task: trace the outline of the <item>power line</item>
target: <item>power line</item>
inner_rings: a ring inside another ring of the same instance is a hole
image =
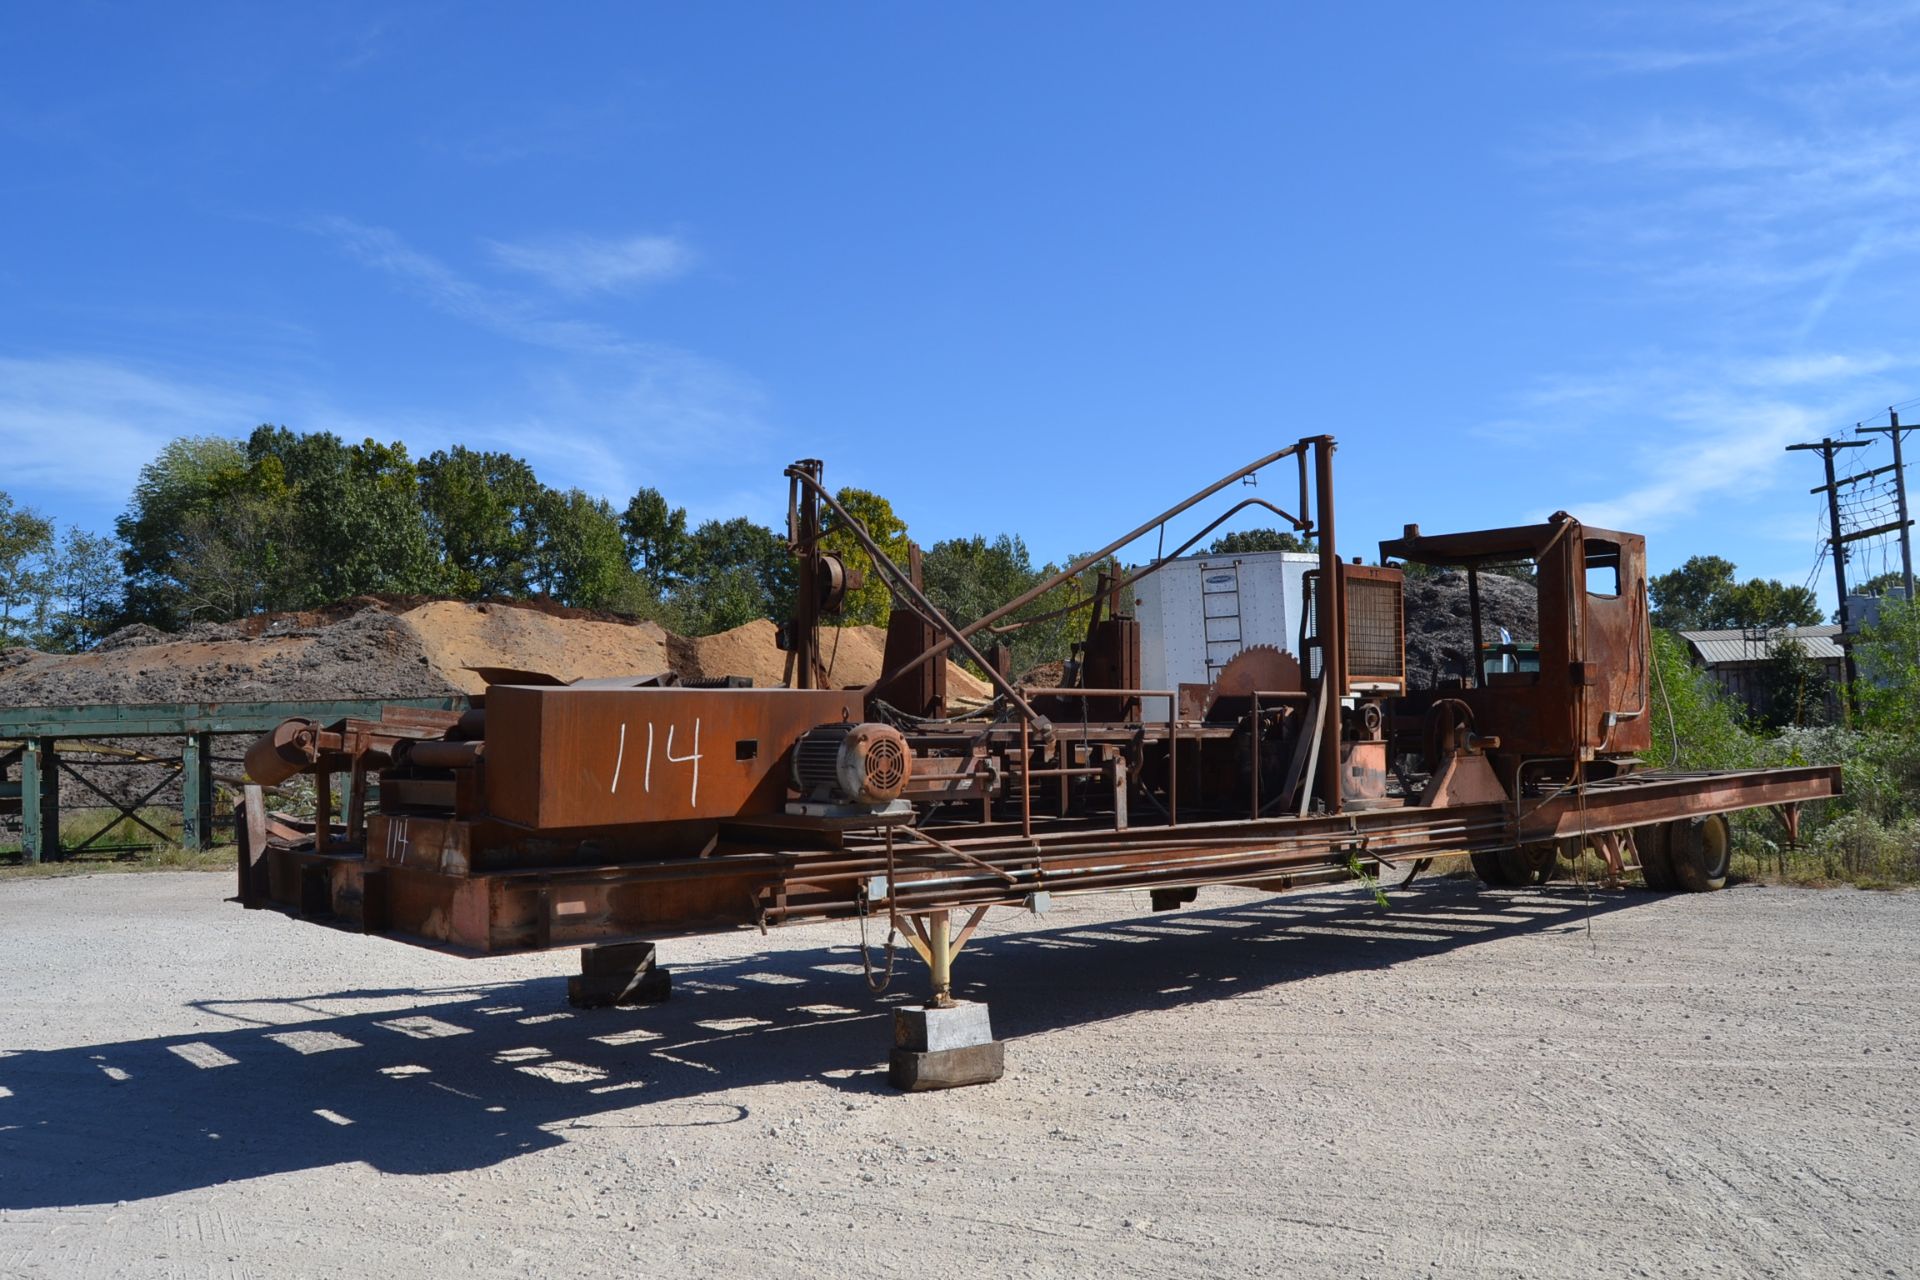
[[[1906,601],[1912,602],[1914,598],[1914,580],[1910,532],[1912,521],[1910,517],[1905,484],[1902,442],[1904,435],[1914,427],[1903,427],[1899,420],[1898,405],[1888,409],[1889,426],[1868,428],[1856,424],[1856,435],[1886,435],[1891,440],[1893,460],[1891,467],[1895,505],[1894,515],[1901,551],[1902,577]]]
[[[1840,481],[1836,476],[1835,457],[1841,450],[1867,447],[1871,442],[1863,440],[1838,441],[1826,436],[1820,442],[1792,444],[1786,447],[1788,451],[1819,451],[1823,460],[1827,483],[1814,489],[1813,493],[1826,492],[1829,517],[1829,540],[1836,579],[1839,618],[1844,658],[1843,711],[1850,713],[1853,699],[1852,688],[1855,673],[1851,653],[1844,642],[1848,630],[1849,616],[1847,593],[1845,545],[1850,538],[1842,532]]]

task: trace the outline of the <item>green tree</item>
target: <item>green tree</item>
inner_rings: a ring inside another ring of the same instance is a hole
[[[1855,685],[1865,723],[1873,729],[1915,740],[1914,726],[1920,725],[1920,603],[1894,600],[1883,602],[1878,622],[1863,629],[1852,647],[1860,678]]]
[[[173,630],[190,614],[183,576],[190,567],[190,544],[218,534],[217,508],[240,487],[249,465],[240,443],[223,437],[180,437],[169,442],[140,472],[127,511],[116,520],[115,529],[124,547],[120,557],[127,577],[125,611],[128,619]]]
[[[1263,528],[1258,528],[1230,533],[1215,539],[1207,551],[1212,555],[1231,555],[1275,551],[1307,552],[1313,550],[1310,545],[1294,532]]]
[[[1728,629],[1819,624],[1823,619],[1815,598],[1810,590],[1768,579],[1736,580],[1736,565],[1720,556],[1692,556],[1681,566],[1649,581],[1653,624],[1673,630]]]
[[[656,593],[665,592],[685,570],[691,552],[686,509],[670,507],[664,496],[656,488],[644,487],[633,496],[621,517],[621,527],[630,564],[650,585]]]
[[[930,600],[959,625],[966,626],[1030,588],[1038,579],[1025,543],[1016,535],[1001,534],[991,540],[981,535],[938,541],[922,557],[923,586]]]
[[[565,492],[544,488],[534,500],[534,536],[531,560],[532,583],[542,597],[582,608],[607,608],[621,596],[629,571],[618,518],[610,504],[577,488]]]
[[[1886,596],[1904,588],[1904,575],[1902,570],[1894,569],[1873,576],[1854,590],[1861,594]]]
[[[1016,536],[1002,534],[991,540],[981,536],[942,540],[923,557],[923,576],[928,597],[960,626],[968,625],[1021,595],[1059,570],[1053,563],[1034,569],[1026,545]],[[1090,597],[1097,584],[1100,567],[1096,566],[1016,610],[995,627],[1012,625],[1015,629],[974,636],[974,643],[983,650],[1000,641],[1011,645],[1013,670],[1019,674],[1039,664],[1068,657],[1072,644],[1085,636]]]
[[[1689,660],[1687,645],[1669,630],[1653,631],[1653,720],[1650,762],[1661,768],[1738,768],[1756,765],[1762,745],[1748,729],[1742,708],[1728,697],[1713,678]]]
[[[169,443],[142,472],[128,511],[116,522],[128,575],[127,610],[129,617],[171,628],[192,617],[227,619],[258,611],[308,607],[374,591],[404,594],[434,590],[440,583],[439,565],[420,500],[419,473],[402,446],[366,441],[350,447],[329,433],[302,434],[264,424],[242,446],[221,438],[181,438]]]
[[[1754,674],[1762,694],[1756,717],[1763,727],[1772,730],[1793,726],[1805,727],[1827,723],[1830,684],[1818,663],[1813,660],[1798,641],[1786,635],[1780,635],[1769,645],[1766,656]]]
[[[507,453],[470,450],[457,446],[428,455],[418,464],[421,500],[431,537],[437,545],[446,589],[466,597],[515,597],[526,593],[537,520],[535,504],[542,490],[529,464]]]
[[[43,634],[39,647],[73,653],[91,646],[113,628],[121,613],[124,581],[115,540],[70,527],[51,561],[48,603],[41,626]]]
[[[284,479],[285,496],[304,561],[302,579],[294,599],[271,607],[306,607],[372,593],[409,594],[436,591],[442,582],[421,499],[419,472],[402,443],[381,444],[369,438],[351,447],[330,433],[294,433],[283,427],[262,426],[254,431],[247,444],[248,462],[262,494],[271,493],[274,467]]]
[[[836,513],[829,512],[823,526],[822,547],[840,556],[849,569],[862,575],[862,585],[848,592],[839,621],[847,625],[885,625],[893,605],[893,591],[847,525]],[[851,517],[855,518],[892,563],[905,569],[909,553],[907,526],[884,497],[864,489],[845,487],[834,496]]]
[[[1722,557],[1696,554],[1678,568],[1649,579],[1649,592],[1654,625],[1674,630],[1696,630],[1712,628],[1715,624],[1707,620],[1716,615],[1715,598],[1735,584],[1736,565]]]
[[[50,589],[55,541],[54,524],[32,509],[16,505],[10,495],[0,491],[0,649],[32,642],[45,613],[45,602]]]
[[[759,617],[780,621],[791,614],[794,586],[793,560],[783,537],[745,517],[709,521],[698,526],[689,537],[683,572],[671,589],[671,602],[690,633],[704,634],[727,629]]]
[[[1717,597],[1719,625],[1726,628],[1804,626],[1819,625],[1825,620],[1813,592],[1802,586],[1791,586],[1776,580],[1755,578],[1734,585]]]

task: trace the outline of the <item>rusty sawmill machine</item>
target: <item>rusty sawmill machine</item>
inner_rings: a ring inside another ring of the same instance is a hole
[[[1563,512],[1536,526],[1386,540],[1375,567],[1336,554],[1332,437],[1314,436],[1239,468],[969,626],[955,625],[924,594],[916,555],[897,565],[828,492],[817,460],[790,466],[788,537],[798,567],[796,616],[781,628],[788,688],[694,687],[666,672],[562,683],[531,673],[496,672],[465,714],[394,711],[379,721],[288,722],[253,745],[247,767],[257,785],[315,774],[318,814],[305,824],[266,812],[255,787],[242,802],[239,895],[243,903],[469,955],[583,947],[570,995],[584,1006],[664,998],[671,979],[653,964],[653,941],[676,934],[873,917],[890,925],[927,963],[933,991],[925,1007],[896,1011],[895,1084],[918,1089],[996,1079],[1004,1059],[982,1005],[952,999],[952,964],[989,909],[1046,910],[1055,894],[1146,889],[1156,910],[1181,906],[1210,884],[1285,891],[1465,852],[1489,885],[1542,883],[1564,859],[1591,848],[1617,881],[1637,869],[1652,889],[1714,890],[1726,881],[1732,811],[1773,807],[1793,837],[1801,804],[1840,792],[1836,767],[1686,773],[1641,767],[1655,728],[1643,537],[1587,527]],[[1140,631],[1129,588],[1251,504],[1277,514],[1318,549],[1293,650],[1249,647],[1205,684],[1141,689]],[[1411,690],[1406,677],[1402,577],[1393,560],[1465,569],[1472,606],[1474,672],[1437,689]],[[822,688],[821,620],[834,616],[854,576],[820,541],[829,524],[852,533],[894,595],[881,678],[864,688]],[[1066,608],[1086,614],[1084,638],[1053,688],[1016,683],[1002,638],[1035,600],[1092,572],[1097,583]],[[1539,623],[1537,670],[1490,662],[1480,634],[1479,571],[1518,561],[1535,565]],[[1266,468],[1297,471],[1297,512],[1257,498],[1241,502],[1166,557],[1122,573],[1113,554]],[[947,656],[965,657],[992,682],[992,700],[962,708],[946,697]]]

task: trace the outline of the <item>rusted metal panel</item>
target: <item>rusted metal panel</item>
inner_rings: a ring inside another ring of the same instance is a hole
[[[807,730],[823,724],[864,719],[864,699],[859,691],[649,688],[620,690],[497,686],[489,689],[487,712],[487,787],[490,812],[502,822],[539,830],[762,815],[779,812],[784,803],[790,747]]]
[[[937,717],[946,713],[948,670],[945,660],[910,665],[923,653],[935,646],[940,637],[936,629],[911,609],[894,609],[889,616],[882,665],[882,671],[903,671],[899,677],[872,687],[871,696],[915,717]]]
[[[472,866],[471,829],[470,823],[445,818],[375,814],[368,819],[365,855],[368,861],[391,867],[407,867],[458,875],[466,875]]]

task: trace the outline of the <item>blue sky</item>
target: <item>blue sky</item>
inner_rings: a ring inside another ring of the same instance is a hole
[[[0,17],[0,487],[66,522],[108,528],[143,462],[173,434],[242,434],[258,421],[405,441],[418,454],[457,441],[521,453],[550,481],[623,498],[648,483],[702,516],[780,517],[787,460],[824,457],[830,480],[886,492],[920,539],[1014,530],[1046,557],[1096,544],[1240,462],[1307,433],[1338,435],[1342,551],[1366,554],[1410,520],[1432,531],[1533,521],[1556,509],[1649,534],[1656,570],[1702,551],[1799,583],[1815,565],[1817,461],[1781,450],[1920,396],[1914,271],[1920,254],[1920,18],[1910,4],[1491,5],[97,5],[9,6]]]

